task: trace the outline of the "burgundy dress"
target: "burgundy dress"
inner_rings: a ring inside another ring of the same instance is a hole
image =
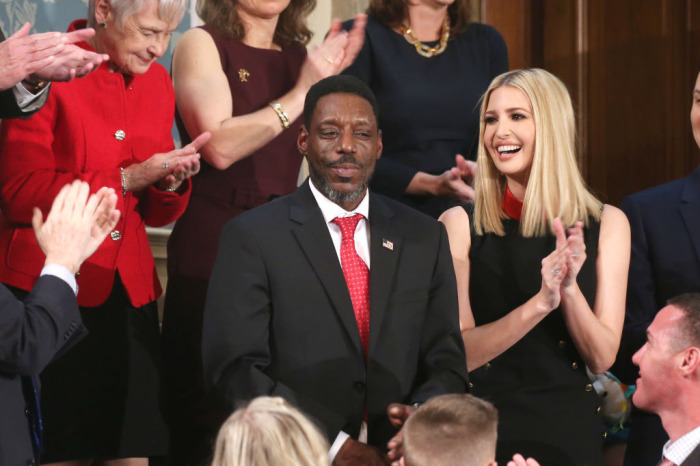
[[[168,243],[168,281],[163,322],[164,387],[166,412],[171,431],[171,457],[177,465],[201,464],[211,452],[210,437],[214,436],[226,413],[218,412],[205,394],[201,362],[201,341],[202,317],[208,282],[215,259],[221,231],[230,219],[271,199],[293,192],[296,188],[302,157],[296,146],[301,117],[286,130],[256,152],[223,170],[218,170],[203,160],[200,173],[192,179],[192,193],[187,209],[177,222]],[[208,26],[204,27],[216,44],[224,71],[228,79],[233,102],[233,116],[248,114],[263,108],[292,89],[298,78],[306,53],[302,45],[287,47],[280,51],[252,48],[237,40],[226,39]],[[177,114],[177,122],[184,145],[191,140]]]

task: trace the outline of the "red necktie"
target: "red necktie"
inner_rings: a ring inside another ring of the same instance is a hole
[[[350,217],[337,217],[331,221],[340,227],[342,234],[342,239],[340,251],[342,269],[348,287],[360,335],[365,357],[367,359],[368,349],[369,327],[369,270],[366,264],[356,252],[354,238],[355,231],[359,222],[363,217],[360,213]]]
[[[662,462],[661,462],[659,466],[676,466],[676,464],[672,462],[672,461],[665,457],[664,457]]]

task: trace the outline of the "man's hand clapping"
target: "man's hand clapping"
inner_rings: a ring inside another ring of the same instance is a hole
[[[55,199],[46,220],[42,220],[42,212],[35,207],[32,222],[38,244],[46,255],[46,265],[55,264],[64,266],[73,274],[77,273],[81,264],[95,251],[119,220],[120,212],[116,210],[117,196],[113,189],[103,187],[95,194],[89,195],[90,188],[87,183],[76,180],[72,184],[64,186]]]
[[[100,65],[109,56],[87,51],[74,44],[94,36],[94,30],[89,28],[69,33],[51,32],[30,35],[31,24],[26,23],[14,34],[0,44],[0,91],[9,89],[26,78],[32,81],[68,81],[74,78],[83,76]]]

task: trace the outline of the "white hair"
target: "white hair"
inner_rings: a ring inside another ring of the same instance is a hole
[[[117,24],[123,25],[125,20],[140,10],[146,2],[158,2],[158,10],[160,18],[169,23],[181,21],[188,7],[188,0],[110,0],[109,2],[114,13]],[[97,26],[95,18],[95,4],[96,0],[89,0],[88,7],[88,26],[95,28]]]

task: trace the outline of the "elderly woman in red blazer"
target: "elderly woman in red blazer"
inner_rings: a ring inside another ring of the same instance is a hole
[[[81,465],[107,457],[105,464],[147,465],[147,457],[165,454],[167,448],[166,433],[158,405],[159,328],[155,301],[161,293],[145,227],[171,224],[185,209],[190,193],[190,177],[199,171],[199,148],[209,137],[207,132],[184,149],[174,150],[171,135],[175,103],[170,77],[161,65],[153,63],[167,48],[171,32],[175,30],[187,7],[187,0],[89,0],[88,20],[74,21],[68,30],[95,27],[96,35],[79,46],[109,55],[110,59],[85,79],[54,84],[44,108],[27,120],[3,121],[0,157],[0,208],[4,217],[0,222],[0,281],[16,288],[18,294],[30,289],[38,277],[44,260],[33,234],[30,222],[34,205],[47,212],[60,187],[78,178],[89,183],[93,192],[106,185],[120,193],[117,207],[123,214],[117,226],[93,256],[83,264],[78,278],[80,314],[91,334],[64,357],[51,364],[42,376],[42,400],[45,448],[44,463],[59,462]],[[39,89],[44,83],[27,83]]]

